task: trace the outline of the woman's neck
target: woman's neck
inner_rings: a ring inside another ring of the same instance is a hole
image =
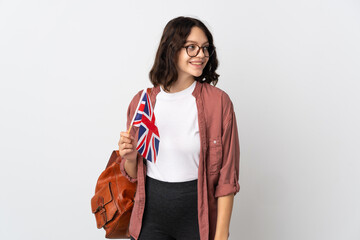
[[[189,87],[193,84],[195,80],[193,76],[189,76],[191,77],[183,78],[179,77],[177,81],[175,82],[170,86],[169,87],[169,91],[167,91],[165,92],[172,93],[173,93],[181,91]]]

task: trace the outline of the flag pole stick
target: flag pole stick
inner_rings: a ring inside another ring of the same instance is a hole
[[[128,135],[130,133],[132,126],[131,124],[130,127],[128,131]]]

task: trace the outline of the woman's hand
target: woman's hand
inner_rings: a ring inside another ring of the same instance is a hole
[[[136,147],[137,143],[137,142],[133,136],[126,132],[121,132],[120,135],[121,136],[119,142],[118,141],[119,149],[119,153],[122,159],[123,158],[124,158],[131,162],[136,163],[137,155]]]

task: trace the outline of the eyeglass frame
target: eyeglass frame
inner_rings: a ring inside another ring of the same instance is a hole
[[[195,57],[200,53],[200,49],[202,49],[203,52],[205,57],[210,58],[214,53],[216,48],[214,48],[216,47],[212,45],[204,46],[200,47],[199,45],[193,43],[191,44],[187,46],[185,46],[181,47],[186,49],[187,56],[188,55],[190,57]],[[188,52],[188,47],[192,46],[190,45],[194,45],[198,47],[198,48],[197,52],[195,56],[190,56]],[[205,56],[204,48],[206,47],[213,47],[213,50],[211,54],[208,55],[210,56]]]

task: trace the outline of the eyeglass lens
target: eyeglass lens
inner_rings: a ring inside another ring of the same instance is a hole
[[[197,56],[200,51],[200,50],[199,46],[195,45],[189,45],[186,49],[189,56],[193,57]],[[208,57],[213,53],[213,48],[212,50],[211,46],[203,46],[205,47],[201,47],[205,56]]]

